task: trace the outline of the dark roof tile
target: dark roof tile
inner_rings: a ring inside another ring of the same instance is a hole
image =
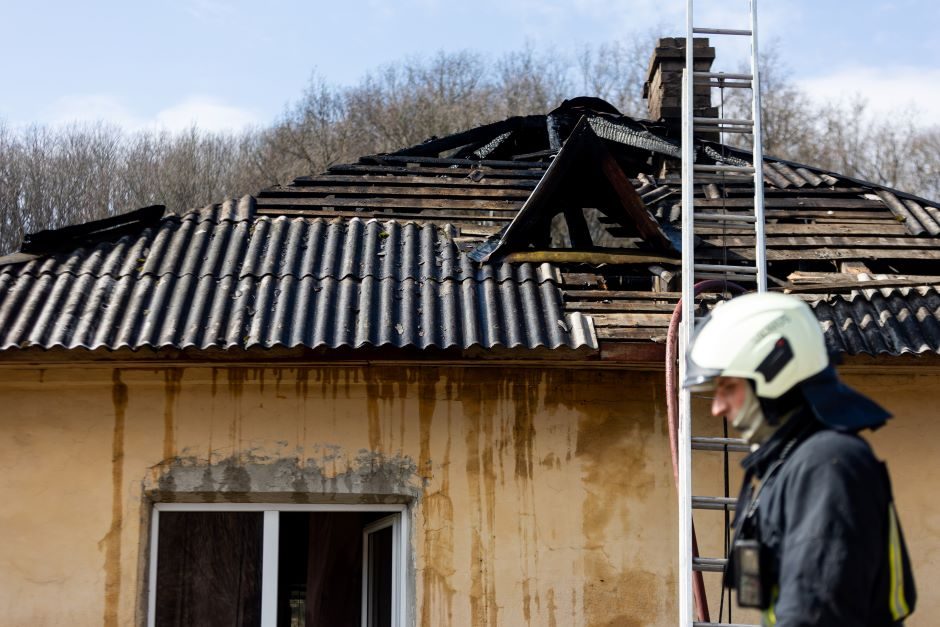
[[[455,227],[390,221],[260,217],[249,221],[232,212],[202,210],[180,216],[169,216],[141,235],[0,269],[0,348],[53,347],[98,349],[303,347],[308,348],[371,347],[559,349],[596,351],[597,343],[589,317],[563,313],[557,271],[547,264],[499,264],[474,266],[453,242]]]
[[[849,295],[834,296],[811,304],[823,327],[828,348],[833,352],[843,352],[850,354],[892,355],[932,353],[940,352],[940,291],[935,287],[922,287],[856,291]]]

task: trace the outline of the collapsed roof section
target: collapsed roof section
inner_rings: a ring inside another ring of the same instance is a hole
[[[550,249],[560,233],[568,253],[554,258],[570,261],[597,259],[606,254],[612,261],[619,254],[625,259],[638,263],[659,261],[673,263],[678,259],[677,251],[656,220],[649,212],[630,180],[607,146],[596,134],[588,117],[583,116],[549,165],[545,174],[510,224],[498,234],[491,237],[470,254],[474,260],[483,261],[492,258],[523,259],[526,252]],[[602,224],[606,226],[606,239],[617,245],[603,245],[596,234]]]
[[[0,274],[0,316],[4,347],[53,347],[263,350],[278,348],[357,352],[383,347],[492,355],[509,350],[525,355],[657,359],[678,294],[680,190],[677,132],[669,123],[630,119],[598,99],[573,99],[547,115],[518,117],[426,142],[391,154],[371,155],[242,200],[185,214],[159,217],[157,209],[35,236]],[[848,352],[940,353],[940,309],[932,308],[934,287],[940,280],[940,209],[934,202],[803,165],[770,158],[764,162],[769,272],[774,288],[805,294],[826,317],[829,345]],[[699,212],[752,214],[753,183],[746,177],[701,174],[695,184]],[[741,228],[697,226],[698,251],[726,264],[747,263],[753,251],[753,234]],[[749,153],[713,142],[700,142],[695,153],[701,163],[749,164]],[[338,241],[359,260],[353,272],[318,274],[338,252]],[[472,272],[440,278],[430,270],[449,263]],[[399,274],[378,277],[362,263],[399,269]],[[851,326],[869,325],[862,335],[845,334]],[[855,299],[861,288],[881,290]],[[390,245],[398,237],[416,247]]]

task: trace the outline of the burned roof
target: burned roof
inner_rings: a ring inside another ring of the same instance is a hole
[[[373,155],[234,201],[177,215],[155,214],[154,208],[103,225],[94,223],[36,237],[0,270],[0,349],[109,349],[366,351],[380,347],[484,356],[514,352],[535,357],[625,358],[630,355],[658,356],[678,295],[676,277],[681,256],[677,130],[663,123],[628,118],[592,99],[576,99],[545,115],[512,118],[387,154]],[[940,352],[940,304],[933,286],[940,282],[940,204],[791,161],[764,159],[769,271],[773,288],[803,295],[814,304],[832,349],[850,353],[890,354]],[[696,181],[697,211],[734,214],[752,213],[753,182],[746,177],[701,174]],[[746,264],[753,252],[753,234],[726,226],[697,227],[697,252],[727,264]],[[750,164],[748,152],[704,140],[697,145],[697,158],[704,163]]]

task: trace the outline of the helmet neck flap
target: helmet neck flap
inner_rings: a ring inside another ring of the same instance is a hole
[[[818,421],[832,429],[844,432],[855,432],[865,429],[878,429],[892,416],[885,409],[867,397],[847,386],[839,380],[834,367],[830,365],[819,373],[803,381],[797,386],[803,398]]]
[[[764,420],[772,432],[784,424],[802,407],[807,407],[814,418],[823,425],[836,431],[854,433],[864,429],[876,429],[884,425],[891,416],[885,409],[867,397],[849,387],[840,381],[834,368],[830,365],[819,373],[799,383],[777,399],[757,397]]]

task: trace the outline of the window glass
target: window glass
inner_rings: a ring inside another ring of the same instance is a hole
[[[367,620],[367,627],[391,627],[392,605],[392,572],[393,526],[385,526],[377,530],[369,532],[367,536],[369,578],[367,588],[367,601],[369,605]]]
[[[160,514],[157,565],[156,622],[157,627],[219,626],[256,627],[260,624],[261,592],[261,554],[263,527],[263,514],[259,512],[164,512]]]
[[[369,514],[354,512],[282,512],[280,516],[279,560],[278,588],[279,592],[278,626],[299,627],[326,625],[357,625],[361,622],[362,574],[362,527]]]
[[[202,511],[194,510],[163,510],[159,514],[154,617],[156,627],[220,626],[259,627],[263,612],[275,620],[277,627],[304,627],[339,626],[392,627],[395,585],[395,534],[401,515],[384,512],[350,511],[254,511],[242,512]],[[265,539],[277,542],[277,563],[265,572],[263,566]],[[265,520],[277,515],[265,534]]]

